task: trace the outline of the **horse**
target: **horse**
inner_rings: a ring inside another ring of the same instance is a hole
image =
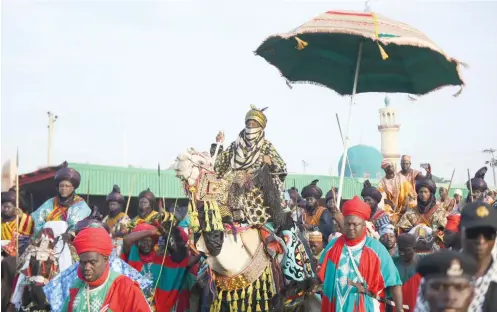
[[[212,270],[213,274],[206,273],[211,280],[203,285],[204,291],[211,292],[211,311],[242,311],[247,310],[268,311],[275,308],[274,297],[281,293],[291,292],[302,287],[302,282],[315,276],[310,249],[294,225],[287,222],[268,222],[270,217],[255,208],[244,206],[256,201],[262,207],[262,198],[268,198],[263,194],[255,200],[249,199],[242,202],[232,200],[229,195],[235,187],[235,192],[244,192],[253,180],[242,172],[232,172],[219,180],[214,170],[214,162],[208,152],[198,152],[191,148],[176,158],[174,165],[176,175],[183,184],[190,201],[189,209],[191,229],[200,235],[194,247],[207,257],[205,264],[209,269],[199,271],[208,273]],[[251,213],[260,216],[263,221],[256,225],[253,219],[245,223],[233,223],[242,217]],[[304,298],[306,294],[300,291],[297,297]],[[202,279],[204,275],[200,272],[198,277]],[[292,309],[300,305],[300,301]],[[218,224],[220,218],[222,223]]]
[[[59,272],[58,262],[54,250],[57,243],[54,232],[51,228],[43,228],[40,232],[37,238],[33,239],[23,254],[20,258],[20,262],[18,268],[19,273],[12,301],[18,310],[24,312],[37,311],[50,311],[50,306],[47,301],[43,288],[48,282],[53,277]]]

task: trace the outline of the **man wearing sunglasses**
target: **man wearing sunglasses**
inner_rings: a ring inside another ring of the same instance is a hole
[[[475,296],[470,306],[469,311],[497,311],[497,249],[496,245],[497,227],[497,210],[487,203],[480,201],[470,203],[466,204],[461,214],[461,223],[460,223],[463,252],[471,256],[477,261],[478,267],[476,278]]]
[[[461,212],[460,229],[462,249],[461,252],[473,258],[477,263],[477,269],[475,285],[474,296],[469,308],[467,311],[476,312],[493,312],[497,311],[497,249],[496,245],[497,227],[497,210],[486,203],[482,201],[474,201],[466,204]],[[422,312],[429,311],[427,305],[426,298],[419,291],[415,312]]]

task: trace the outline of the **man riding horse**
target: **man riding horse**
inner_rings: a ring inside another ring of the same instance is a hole
[[[196,247],[208,257],[199,271],[199,279],[206,278],[210,289],[218,290],[204,300],[203,305],[213,311],[268,311],[273,304],[272,299],[291,281],[303,281],[314,276],[311,265],[312,259],[309,247],[305,248],[291,217],[288,218],[282,207],[282,186],[287,173],[285,163],[274,147],[265,137],[264,130],[268,121],[263,110],[252,106],[245,118],[245,129],[240,132],[237,139],[225,151],[221,145],[225,136],[220,132],[216,138],[217,143],[212,145],[210,154],[197,152],[192,149],[178,157],[175,166],[178,176],[183,182],[190,199],[190,226],[197,235]],[[203,270],[206,265],[216,274],[209,275],[210,270]]]

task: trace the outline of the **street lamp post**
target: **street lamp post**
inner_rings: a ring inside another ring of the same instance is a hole
[[[48,141],[48,166],[51,166],[52,162],[52,153],[53,133],[54,125],[55,121],[58,119],[58,116],[51,113],[52,112],[47,112],[48,118],[49,118],[48,129],[49,134]]]
[[[495,154],[496,150],[492,148],[488,149],[484,149],[483,153],[487,153],[491,155],[491,156],[490,160],[486,161],[485,164],[488,164],[491,168],[492,166],[494,187],[497,187],[496,174],[497,159],[495,158]]]
[[[303,170],[304,174],[306,172],[306,168],[308,165],[308,163],[306,161],[302,160]]]

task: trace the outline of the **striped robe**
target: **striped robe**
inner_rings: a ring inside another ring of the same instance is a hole
[[[19,234],[26,236],[30,236],[33,234],[34,224],[33,220],[30,215],[25,213],[21,213],[23,214],[19,218]],[[1,240],[12,240],[13,234],[16,230],[16,217],[12,221],[6,222],[1,222]]]

